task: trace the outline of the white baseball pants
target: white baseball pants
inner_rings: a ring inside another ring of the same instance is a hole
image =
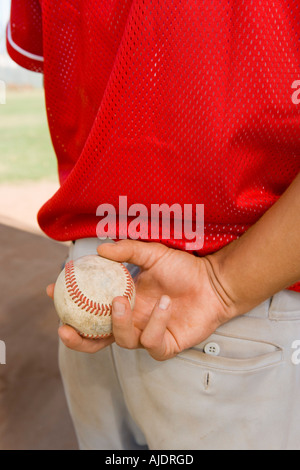
[[[60,343],[59,352],[59,363],[69,407],[77,435],[80,449],[130,450],[134,449],[169,450],[300,450],[300,293],[284,290],[246,314],[222,326],[204,342],[166,362],[158,362],[151,358],[145,350],[126,350],[114,345],[92,355],[72,351]],[[96,248],[100,243],[98,239],[78,240],[71,249],[70,258],[76,258],[85,254],[96,253]]]

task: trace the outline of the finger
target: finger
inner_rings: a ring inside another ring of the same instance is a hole
[[[100,256],[119,262],[126,262],[134,264],[147,269],[151,266],[158,257],[165,253],[169,249],[165,246],[158,243],[145,242],[130,240],[122,240],[112,244],[103,244],[98,247],[98,252]]]
[[[116,343],[121,347],[128,349],[135,349],[140,347],[139,336],[140,338],[140,330],[134,326],[133,319],[132,311],[130,305],[128,301],[125,297],[117,297],[113,300],[112,307],[112,313],[113,333]]]
[[[54,292],[55,284],[51,284],[47,286],[46,291],[47,295],[51,298],[53,299],[54,297]]]
[[[98,339],[88,339],[81,336],[79,334],[75,329],[68,325],[63,325],[59,327],[58,332],[60,338],[65,345],[70,349],[81,352],[90,353],[95,353],[106,347],[114,342],[114,337],[112,336],[108,338]]]
[[[141,336],[140,341],[142,345],[155,360],[165,360],[175,356],[168,346],[168,341],[170,334],[167,328],[167,326],[171,316],[171,300],[169,296],[164,295],[156,305],[155,305],[148,323]]]

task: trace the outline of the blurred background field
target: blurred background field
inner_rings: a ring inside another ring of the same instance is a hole
[[[43,235],[37,223],[37,213],[41,206],[55,193],[58,188],[57,163],[49,132],[46,114],[44,91],[42,87],[34,87],[30,84],[31,76],[29,75],[27,86],[16,84],[6,86],[5,97],[5,104],[0,104],[0,221],[14,227],[28,230]]]
[[[43,89],[7,87],[6,92],[6,104],[0,106],[0,183],[17,182],[28,180],[34,181],[45,179],[53,181],[57,181],[57,170],[56,161],[50,138],[45,110],[44,95]]]
[[[0,247],[0,340],[6,344],[6,364],[0,364],[0,450],[62,450],[77,449],[76,437],[68,410],[58,366],[58,318],[51,299],[47,297],[45,290],[47,285],[55,281],[68,252],[67,244],[57,242],[48,238],[41,230],[37,221],[38,210],[59,188],[55,156],[47,124],[42,75],[27,71],[14,63],[8,56],[5,49],[5,29],[9,16],[10,0],[0,0]]]
[[[5,41],[6,43],[5,33],[10,13],[10,0],[0,0],[0,7],[0,145],[0,222],[16,227],[42,234],[38,226],[36,216],[39,209],[58,189],[57,165],[48,127],[46,113],[42,74],[35,73],[20,67],[10,59],[6,51]]]
[[[5,99],[0,100],[0,184],[7,183],[14,183],[24,181],[38,181],[43,179],[57,181],[56,170],[56,162],[47,124],[42,75],[32,72],[20,67],[10,59],[7,53],[5,44],[6,40],[5,35],[6,27],[9,20],[10,8],[10,0],[1,0],[0,5],[0,81],[2,85],[0,97]]]

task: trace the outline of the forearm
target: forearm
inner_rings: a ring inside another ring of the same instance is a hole
[[[266,212],[262,218],[241,237],[218,252],[207,257],[207,264],[212,276],[212,283],[225,303],[232,304],[237,315],[245,313],[277,292],[290,286],[300,280],[300,173],[281,198]]]

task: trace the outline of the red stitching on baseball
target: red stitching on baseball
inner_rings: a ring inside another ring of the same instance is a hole
[[[133,280],[131,276],[126,267],[122,264],[121,265],[121,266],[124,271],[126,279],[126,288],[124,294],[124,296],[131,300],[134,290],[134,285]]]
[[[75,274],[75,268],[72,260],[65,264],[65,281],[68,293],[72,299],[81,309],[86,311],[94,315],[99,316],[106,316],[111,315],[112,308],[112,304],[101,304],[89,299],[83,294],[78,285]],[[123,270],[125,275],[126,285],[125,291],[123,295],[130,301],[132,298],[134,290],[134,283],[130,274],[124,265],[120,264]],[[96,339],[99,338],[103,338],[111,336],[111,334],[96,335],[80,333],[83,337]]]

